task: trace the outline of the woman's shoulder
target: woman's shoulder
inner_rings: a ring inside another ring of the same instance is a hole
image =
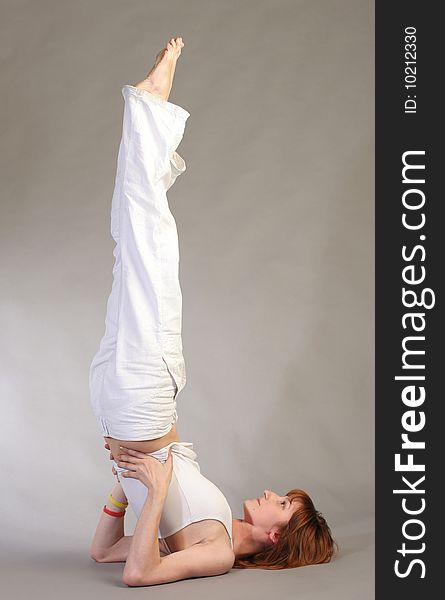
[[[205,537],[199,542],[208,547],[209,550],[216,551],[228,561],[232,560],[234,563],[235,557],[233,547],[232,540],[226,527],[221,521],[215,520],[207,520],[206,522],[207,528]]]
[[[231,539],[225,525],[220,521],[213,519],[204,519],[199,521],[191,523],[177,532],[165,538],[165,541],[171,553],[183,550],[190,547],[198,545],[207,547],[209,549],[218,549],[219,552],[229,554],[233,553]]]
[[[231,569],[235,561],[235,554],[232,547],[231,541],[227,539],[227,535],[221,535],[220,535],[203,540],[199,543],[209,555],[214,557],[222,568],[227,571]]]

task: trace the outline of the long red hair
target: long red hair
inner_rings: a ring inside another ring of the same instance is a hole
[[[293,489],[286,494],[292,502],[297,502],[298,506],[295,510],[287,525],[282,528],[278,542],[251,556],[236,559],[233,568],[240,568],[284,569],[329,562],[333,555],[337,545],[333,538],[329,527],[323,515],[317,510],[308,494],[301,489]]]

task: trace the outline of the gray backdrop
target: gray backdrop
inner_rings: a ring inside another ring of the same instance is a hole
[[[138,592],[160,598],[175,593],[229,598],[266,598],[279,587],[282,598],[367,598],[372,596],[373,467],[373,84],[373,2],[369,0],[255,0],[234,1],[2,0],[0,55],[2,60],[1,97],[1,381],[3,461],[1,527],[2,560],[14,582],[15,599],[32,591],[38,598],[58,588],[67,597],[78,593],[121,598],[131,593],[120,581],[122,565],[99,565],[89,560],[88,547],[107,495],[114,485],[110,462],[88,400],[88,367],[102,337],[113,262],[110,210],[123,108],[122,85],[142,79],[169,38],[181,34],[185,43],[170,99],[191,112],[179,151],[188,168],[170,191],[170,204],[178,225],[181,255],[180,274],[183,296],[183,339],[188,381],[178,400],[180,439],[194,442],[202,472],[225,492],[235,517],[242,517],[242,499],[259,496],[266,487],[284,493],[294,487],[306,488],[328,520],[342,550],[332,564],[280,572],[233,571],[222,577],[182,582]],[[129,516],[127,534],[135,525]]]

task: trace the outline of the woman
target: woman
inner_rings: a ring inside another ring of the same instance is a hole
[[[181,37],[172,38],[158,55],[153,67],[145,79],[134,86],[126,85],[121,89],[125,100],[122,139],[120,144],[111,216],[111,232],[115,242],[112,290],[107,305],[106,330],[90,368],[90,388],[92,407],[114,464],[113,470],[119,482],[112,491],[104,508],[91,547],[91,557],[98,562],[126,561],[122,581],[131,586],[158,584],[191,577],[223,574],[234,567],[284,568],[330,561],[334,543],[326,522],[303,490],[293,490],[283,497],[267,489],[261,498],[245,500],[243,519],[234,519],[223,493],[202,475],[191,443],[180,442],[177,427],[176,399],[186,381],[181,335],[182,299],[178,276],[179,254],[176,225],[165,194],[186,167],[176,150],[182,138],[189,113],[183,108],[168,101],[177,60],[184,45]],[[138,518],[133,537],[124,535],[123,516],[129,503]]]

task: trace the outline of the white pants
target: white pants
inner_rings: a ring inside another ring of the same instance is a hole
[[[104,334],[98,351],[92,360],[89,376],[91,404],[103,436],[131,441],[155,439],[168,433],[177,419],[176,398],[186,382],[181,333],[182,319],[182,296],[178,277],[179,265],[179,251],[176,224],[168,204],[166,193],[180,173],[185,172],[186,164],[176,151],[182,138],[189,113],[181,107],[130,85],[121,88],[124,99],[123,131],[119,149],[111,215],[111,234],[115,241],[112,291],[108,299]]]

